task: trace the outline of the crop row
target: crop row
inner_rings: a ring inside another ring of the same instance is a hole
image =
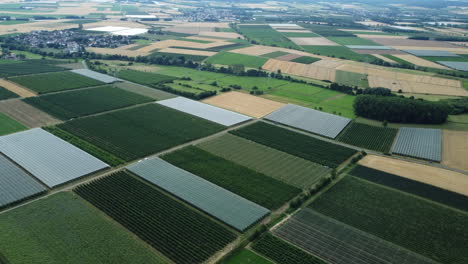
[[[270,259],[275,261],[276,263],[285,264],[294,264],[298,263],[305,264],[321,264],[325,262],[312,255],[309,254],[304,251],[289,244],[274,236],[270,233],[268,233],[265,235],[252,246],[255,251]]]
[[[468,197],[460,194],[439,188],[434,186],[409,179],[392,174],[359,165],[350,172],[351,175],[376,183],[412,194],[437,202],[463,210],[468,211]]]
[[[52,72],[61,71],[65,70],[65,68],[49,64],[52,61],[44,60],[27,60],[27,61],[7,63],[0,64],[0,77],[5,77],[19,75],[35,74],[39,73]]]
[[[176,166],[192,173],[228,190],[269,209],[276,209],[283,205],[297,195],[301,190],[257,172],[227,160],[195,147],[188,147],[165,155],[161,158]]]
[[[391,147],[396,136],[398,132],[398,130],[394,128],[380,127],[372,126],[364,124],[354,122],[344,130],[339,136],[337,140],[348,144],[353,145],[367,149],[378,151],[386,153],[390,152]]]
[[[76,188],[75,192],[101,210],[176,263],[202,263],[235,239],[236,235],[227,229],[153,188],[123,172],[119,172],[115,174]]]
[[[256,142],[297,156],[332,168],[335,168],[353,155],[358,151],[352,149],[331,143],[317,139],[313,137],[302,134],[286,129],[265,123],[266,122],[258,122],[249,126],[241,128],[242,129],[231,131],[230,133]]]

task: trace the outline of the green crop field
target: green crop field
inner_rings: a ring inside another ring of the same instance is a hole
[[[319,55],[338,58],[352,60],[356,61],[369,62],[377,61],[377,58],[367,54],[361,54],[353,52],[352,50],[346,47],[342,46],[302,46],[303,49],[308,52]]]
[[[235,253],[219,263],[220,264],[274,264],[274,263],[258,255],[250,250],[246,249],[244,249]]]
[[[88,204],[82,199],[71,193],[62,192],[0,215],[0,242],[2,246],[1,253],[6,259],[6,263],[47,263],[56,264],[67,263],[71,264],[88,263],[167,263],[146,246],[144,242],[136,238],[129,232],[110,220],[101,212]]]
[[[0,113],[0,136],[3,135],[9,134],[28,129],[25,126],[13,119],[9,117],[2,113]]]
[[[261,239],[257,241],[253,244],[252,249],[266,257],[278,263],[285,264],[294,264],[298,263],[305,264],[324,264],[327,263],[310,254],[286,242],[281,239],[276,237],[270,233],[266,233]]]
[[[202,263],[235,239],[236,235],[225,227],[150,186],[124,172],[118,172],[113,175],[96,180],[88,184],[82,185],[73,190],[79,195],[135,234],[157,250],[176,263]]]
[[[40,73],[53,72],[61,71],[65,70],[65,68],[53,65],[47,63],[47,61],[44,62],[36,60],[26,60],[26,61],[11,63],[0,63],[0,77],[6,77],[20,75],[36,74]]]
[[[260,44],[273,46],[277,46],[287,48],[299,48],[299,46],[294,43],[284,36],[284,35],[270,27],[269,25],[239,25],[238,27],[241,33],[247,37],[248,39],[253,40]]]
[[[310,64],[321,60],[318,58],[311,57],[307,56],[304,56],[297,58],[290,61],[304,64]]]
[[[289,54],[289,53],[281,51],[276,51],[274,52],[268,53],[260,56],[264,57],[269,58],[274,58]]]
[[[0,86],[0,100],[11,99],[11,98],[15,98],[19,97],[18,95],[10,91],[5,88]]]
[[[41,74],[24,76],[14,77],[9,78],[9,80],[19,84],[40,94],[75,89],[94,86],[103,85],[104,83],[72,72],[66,71],[58,72]]]
[[[337,140],[348,144],[353,145],[367,149],[386,153],[390,152],[391,147],[398,132],[398,129],[385,127],[377,127],[355,122],[353,122],[338,136]]]
[[[364,45],[377,46],[381,46],[381,45],[370,40],[362,38],[356,37],[328,37],[328,39],[332,41],[341,45]]]
[[[344,223],[355,227],[393,243],[401,246],[420,254],[431,258],[441,263],[451,263],[460,264],[468,262],[468,252],[466,248],[468,241],[468,231],[465,226],[468,221],[468,214],[392,189],[350,176],[347,176],[312,203],[310,207],[319,212]]]
[[[229,134],[227,134],[206,142],[196,145],[200,148],[211,153],[276,179],[298,188],[305,188],[309,187],[318,181],[331,170],[323,166],[260,144]]]
[[[320,36],[312,32],[303,32],[305,33],[299,32],[279,32],[284,36],[290,38],[307,38],[314,37],[318,37]]]
[[[174,80],[175,78],[173,77],[161,74],[144,72],[140,71],[130,70],[120,70],[118,73],[118,78],[124,79],[133,82],[138,83],[144,85],[150,85],[154,84],[170,82]]]
[[[245,67],[258,68],[262,66],[266,63],[267,59],[265,58],[234,53],[226,52],[221,52],[211,57],[206,60],[207,63],[215,64],[228,65],[234,65],[239,64],[245,66]]]
[[[308,29],[317,34],[324,37],[354,37],[355,35],[349,32],[345,31],[341,31],[339,27],[324,25],[311,24],[305,23],[298,24],[307,29]]]
[[[162,158],[176,166],[181,168],[205,179],[245,198],[269,209],[276,209],[285,204],[295,196],[301,192],[301,190],[269,177],[263,174],[237,164],[212,154],[196,147],[191,146],[162,156]]]
[[[428,60],[434,62],[443,61],[447,61],[464,62],[468,62],[468,54],[461,54],[456,57],[420,57],[423,59]]]
[[[273,125],[268,124],[264,122],[257,122],[253,124],[237,130],[230,131],[230,133],[285,152],[332,168],[336,168],[342,163],[356,153],[358,151],[324,141],[315,138]]]
[[[64,120],[79,117],[134,105],[153,101],[153,99],[110,86],[104,86],[95,88],[73,91],[23,99],[26,102],[60,119]]]
[[[121,110],[100,115],[77,119],[58,125],[58,127],[77,136],[106,151],[126,161],[129,161],[144,157],[169,148],[178,145],[221,131],[224,127],[215,123],[199,118],[156,104],[150,104],[129,109]]]
[[[369,86],[368,80],[366,75],[357,73],[338,70],[336,72],[336,83],[343,84],[349,86],[364,88],[368,88]]]

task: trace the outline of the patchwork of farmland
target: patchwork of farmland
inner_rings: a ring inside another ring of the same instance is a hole
[[[144,85],[151,85],[173,81],[175,78],[173,77],[161,74],[142,72],[143,71],[127,70],[122,70],[118,72],[118,77],[126,80]]]
[[[62,192],[6,213],[0,216],[0,241],[2,241],[2,256],[11,263],[64,263],[79,264],[84,262],[91,263],[116,263],[120,262],[129,263],[145,263],[158,264],[169,263],[148,248],[143,241],[137,239],[130,233],[111,221],[101,212],[88,204],[80,198],[68,192]]]
[[[96,86],[103,84],[102,82],[74,73],[67,71],[62,72],[50,73],[15,77],[8,78],[10,81],[14,82],[34,91],[40,94],[74,89],[87,87]]]
[[[143,96],[117,88],[108,86],[94,88],[47,95],[27,98],[22,100],[41,110],[57,118],[64,120],[93,114],[134,105],[153,101],[151,98]]]
[[[127,167],[128,170],[148,181],[205,212],[229,225],[242,232],[260,220],[270,211],[224,189],[188,172],[178,168],[158,158],[154,159],[146,160],[134,165]]]
[[[269,209],[277,209],[297,195],[301,190],[248,168],[214,155],[199,148],[191,146],[162,156],[163,159],[176,166],[192,173],[260,205]]]
[[[196,145],[200,148],[213,154],[254,170],[296,187],[305,189],[311,186],[329,173],[330,169],[326,167],[272,148],[229,134],[227,134],[206,142]]]
[[[100,115],[73,120],[63,124],[58,125],[58,127],[73,134],[126,161],[129,161],[144,157],[169,148],[221,131],[225,127],[215,123],[198,118],[166,107],[158,104],[151,104],[129,109],[121,110]]]
[[[348,175],[309,206],[320,213],[385,240],[408,249],[439,262],[446,263],[465,263],[468,259],[468,255],[464,246],[468,241],[468,231],[464,227],[468,219],[468,214],[391,189],[386,188]],[[449,225],[440,223],[451,223]]]
[[[266,122],[257,122],[253,124],[237,130],[229,131],[233,134],[244,138],[302,158],[314,162],[333,168],[337,167],[352,156],[358,152],[356,150],[320,140],[310,136],[302,134],[283,128],[265,123]]]
[[[157,190],[123,172],[119,172],[107,177],[96,180],[90,183],[77,187],[74,191],[79,195],[125,227],[175,263],[201,263],[226,246],[237,237],[233,232]]]
[[[100,82],[109,84],[115,82],[120,80],[116,78],[108,75],[97,72],[87,69],[74,69],[76,70],[71,70],[71,72],[90,78]]]
[[[407,250],[401,248],[376,237],[349,226],[318,213],[311,209],[305,208],[291,218],[274,231],[275,234],[293,244],[331,263],[360,263],[364,264],[375,263],[406,263],[410,264],[421,263],[436,263],[436,262]]]
[[[395,138],[398,132],[398,130],[394,128],[380,127],[372,126],[355,122],[353,122],[338,136],[337,140],[348,144],[353,145],[367,149],[378,151],[386,153],[389,153]]]

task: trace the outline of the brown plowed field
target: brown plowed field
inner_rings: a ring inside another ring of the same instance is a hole
[[[203,102],[222,108],[226,109],[240,113],[257,118],[261,118],[280,108],[284,106],[285,104],[270,100],[244,93],[238,92],[233,91],[233,92],[222,93],[222,94],[203,100]]]
[[[11,82],[8,81],[4,79],[0,79],[0,86],[5,88],[13,92],[21,97],[25,98],[29,97],[33,97],[37,95],[37,94],[15,83]]]
[[[0,102],[0,112],[1,112],[9,116],[23,124],[31,128],[46,126],[56,124],[62,122],[45,113],[18,99],[16,100],[9,100]]]
[[[446,166],[466,171],[468,171],[468,132],[457,131],[443,130],[443,140],[442,163]]]
[[[429,166],[402,160],[379,156],[372,155],[368,155],[358,163],[361,165],[396,175],[435,186],[440,188],[459,193],[464,195],[468,195],[468,175],[461,173],[441,168]]]

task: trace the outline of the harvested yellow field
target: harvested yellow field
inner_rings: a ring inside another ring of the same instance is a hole
[[[205,31],[200,31],[198,34],[198,35],[203,36],[208,36],[221,38],[230,39],[235,39],[239,38],[243,39],[244,38],[243,36],[238,34],[239,33],[231,32],[223,32]]]
[[[190,55],[208,56],[212,56],[216,54],[217,52],[204,51],[198,50],[183,49],[175,48],[167,48],[159,50],[159,52],[168,53],[172,53]]]
[[[361,165],[413,180],[435,186],[440,188],[459,193],[464,195],[468,195],[468,175],[461,173],[445,169],[397,159],[373,155],[368,155],[358,163]]]
[[[97,48],[89,47],[85,49],[89,52],[92,52],[100,54],[117,55],[127,56],[132,57],[142,56],[146,56],[150,54],[149,52],[142,52],[139,50],[130,50],[117,48],[111,49],[113,48]]]
[[[329,68],[322,66],[317,66],[313,64],[304,64],[287,61],[283,61],[275,59],[270,59],[261,67],[264,69],[270,71],[275,72],[279,70],[283,73],[309,78],[321,80],[335,81],[336,74],[336,70],[333,68]]]
[[[291,54],[297,54],[297,55],[314,57],[324,59],[328,58],[326,57],[320,56],[305,52],[291,49],[275,47],[267,46],[255,45],[249,47],[232,50],[229,52],[235,53],[254,56],[259,56],[270,53],[278,51],[282,51]]]
[[[137,50],[139,52],[147,53],[153,51],[157,49],[164,49],[172,47],[183,47],[190,48],[205,49],[222,46],[233,44],[230,42],[221,41],[209,43],[201,43],[189,41],[177,40],[165,40],[163,41],[156,42],[150,45]]]
[[[321,37],[309,37],[305,38],[297,37],[293,37],[289,38],[291,41],[298,45],[320,46],[339,46],[338,44],[328,39]]]
[[[436,68],[441,69],[450,70],[450,69],[446,67],[436,63],[420,58],[411,54],[396,54],[392,55],[394,56],[401,59],[411,63],[418,66],[425,67]]]
[[[468,171],[468,132],[444,130],[443,133],[443,141],[442,160],[442,164],[446,166],[461,170]]]
[[[372,54],[372,56],[373,56],[384,61],[390,63],[394,63],[394,64],[398,63],[386,57],[379,54]]]
[[[231,92],[223,93],[217,96],[211,97],[207,99],[203,100],[203,102],[222,108],[237,112],[243,114],[257,118],[261,118],[284,106],[285,104],[263,98],[240,92],[233,91]]]
[[[47,30],[61,30],[73,28],[76,28],[76,24],[64,23],[69,20],[57,20],[53,21],[43,21],[30,23],[10,25],[0,25],[0,35],[15,33],[27,33],[32,31]]]
[[[29,97],[33,97],[37,95],[36,93],[15,83],[11,82],[8,81],[4,79],[0,79],[0,86],[5,88],[13,92],[21,97],[25,98]]]

